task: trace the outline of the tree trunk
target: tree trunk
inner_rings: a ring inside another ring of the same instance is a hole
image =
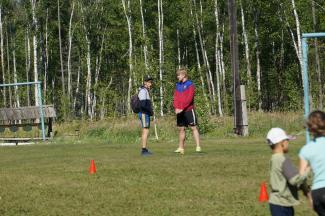
[[[6,83],[5,73],[5,69],[4,52],[4,45],[3,39],[4,41],[3,34],[3,30],[2,13],[2,8],[0,4],[0,45],[1,59],[1,63],[2,81],[4,83]],[[3,97],[3,102],[5,108],[7,104],[6,99],[6,88],[4,87],[1,89]]]
[[[255,41],[256,59],[256,66],[257,64],[256,73],[257,84],[258,102],[258,111],[262,111],[262,106],[261,89],[261,73],[260,56],[259,42],[258,27],[258,18],[256,14],[256,12],[254,18],[254,23]]]
[[[179,29],[177,29],[177,49],[178,63],[178,69],[182,68],[181,67],[181,58],[180,49],[179,34]]]
[[[71,74],[71,58],[72,40],[72,34],[73,36],[72,29],[72,20],[74,12],[74,2],[72,2],[72,9],[70,17],[69,26],[69,40],[68,57],[67,61],[68,73],[68,95],[69,101],[70,101],[72,97],[72,93]]]
[[[163,88],[163,76],[164,72],[163,67],[164,61],[163,57],[164,53],[164,49],[163,28],[163,11],[162,0],[158,0],[158,23],[159,41],[159,69],[160,87],[160,115],[163,116],[164,114],[163,109],[164,105]]]
[[[31,52],[29,36],[29,25],[26,29],[25,42],[25,55],[26,73],[26,81],[29,82],[30,80],[29,76],[30,72],[31,64]],[[27,85],[27,94],[26,92],[27,100],[27,105],[30,106],[31,106],[30,97],[30,87],[31,86]]]
[[[58,14],[58,27],[59,39],[59,43],[60,59],[61,75],[62,90],[62,94],[64,98],[65,96],[65,78],[64,71],[63,60],[62,47],[61,30],[60,13],[60,0],[57,1],[58,11],[57,10]]]
[[[10,80],[11,75],[10,62],[10,51],[9,42],[10,32],[7,32],[6,44],[7,56],[7,82],[10,83],[11,83],[11,78]],[[9,102],[9,106],[12,107],[12,94],[11,87],[8,87]]]
[[[245,48],[245,55],[247,71],[247,83],[250,88],[251,76],[251,69],[250,56],[250,52],[249,47],[247,34],[245,24],[245,18],[242,3],[240,0],[241,19],[242,23],[242,31],[244,40]]]
[[[15,51],[16,47],[15,42],[15,38],[13,38],[13,48],[12,52],[13,58],[13,71],[14,79],[14,83],[17,83],[18,82],[17,77],[16,60],[16,53]],[[18,86],[16,86],[14,87],[15,103],[15,107],[20,107],[20,102],[18,92]]]
[[[38,47],[37,40],[37,36],[38,26],[36,17],[35,13],[36,7],[36,0],[31,0],[32,8],[32,13],[34,30],[33,35],[33,49],[34,67],[34,81],[37,82],[38,82],[38,65],[37,48]],[[36,85],[34,89],[35,101],[35,106],[39,106],[39,98],[37,86]]]
[[[217,84],[216,82],[217,88],[217,94],[218,106],[218,110],[219,116],[223,116],[222,105],[221,99],[220,82],[220,76],[219,76],[221,69],[220,65],[221,65],[220,59],[219,44],[220,31],[219,30],[219,19],[218,6],[218,2],[219,1],[215,0],[215,12],[216,30],[215,49],[215,62],[216,66],[215,70],[216,78]]]
[[[128,26],[129,42],[129,79],[128,84],[127,103],[127,112],[130,113],[131,111],[130,103],[132,87],[133,66],[133,61],[132,63],[133,57],[133,46],[132,42],[131,19],[131,13],[130,0],[127,0],[127,7],[125,0],[122,0],[122,4],[123,6],[124,12],[127,22]]]
[[[43,95],[44,101],[46,101],[47,95],[47,87],[48,71],[49,60],[48,43],[48,8],[47,10],[46,20],[45,33],[45,70],[43,84]]]
[[[144,53],[144,61],[146,70],[148,73],[149,68],[148,59],[148,53],[147,42],[145,26],[143,11],[142,0],[138,0],[140,1],[140,8],[142,24],[142,28],[144,41],[144,47],[143,45]]]
[[[323,90],[322,92],[323,86],[321,76],[320,64],[320,60],[318,47],[318,43],[317,38],[314,39],[315,55],[316,69],[317,79],[318,85],[317,85],[319,89],[318,96],[319,94],[319,100],[318,109],[322,110],[323,108]],[[316,2],[312,1],[312,10],[313,24],[313,28],[314,32],[317,32],[316,25],[317,27],[316,18],[315,7],[315,3]]]

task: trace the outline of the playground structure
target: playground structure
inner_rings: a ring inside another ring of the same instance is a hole
[[[303,71],[304,100],[304,112],[305,118],[307,118],[310,112],[310,103],[309,88],[308,61],[308,39],[313,38],[317,38],[324,37],[325,39],[325,32],[321,32],[323,33],[306,33],[302,34],[302,47]],[[310,140],[310,136],[307,128],[306,131],[306,142],[307,144]]]
[[[41,129],[42,133],[42,137],[23,137],[25,138],[17,137],[1,137],[0,139],[1,141],[14,142],[18,145],[18,142],[34,140],[45,140],[53,137],[53,129],[52,131],[53,120],[56,116],[55,108],[51,105],[42,105],[41,86],[41,81],[36,82],[15,83],[9,84],[0,84],[0,87],[9,87],[26,86],[35,85],[35,88],[37,88],[38,96],[38,106],[31,106],[8,108],[0,108],[0,134],[5,132],[6,129],[8,129],[12,132],[17,132],[19,128],[23,128],[24,131],[31,131],[32,127],[36,126]],[[45,123],[45,117],[48,120]],[[47,134],[45,132],[47,126]]]

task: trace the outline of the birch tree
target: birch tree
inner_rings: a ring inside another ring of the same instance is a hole
[[[218,6],[218,2],[219,1],[215,0],[215,15],[216,29],[215,48],[215,58],[216,66],[215,70],[217,85],[217,90],[218,108],[218,112],[220,116],[223,116],[222,105],[221,99],[220,82],[220,78],[221,64],[220,60],[219,43],[220,34],[219,29],[219,19]]]
[[[60,0],[58,0],[57,2],[58,24],[58,28],[59,40],[59,44],[60,60],[61,77],[62,90],[63,98],[65,95],[65,82],[64,67],[63,62],[62,45],[61,30],[60,9]]]
[[[142,31],[144,42],[143,48],[144,54],[144,59],[145,67],[148,73],[149,68],[148,59],[148,52],[147,41],[146,30],[144,17],[143,10],[142,0],[139,0],[140,6],[140,10],[142,25]]]
[[[163,67],[164,61],[164,37],[163,33],[164,25],[164,18],[163,11],[162,0],[158,0],[158,24],[159,42],[159,69],[160,87],[160,115],[163,116],[164,116],[163,108],[164,106],[163,87],[163,77],[164,71]]]
[[[131,11],[130,0],[126,0],[128,1],[122,0],[123,10],[127,21],[129,38],[129,51],[128,49],[129,57],[129,77],[128,84],[127,103],[127,110],[129,114],[131,111],[130,103],[132,86],[133,67],[133,45],[132,40],[131,21]]]
[[[4,46],[3,29],[2,12],[2,7],[0,4],[0,43],[1,65],[2,79],[3,83],[6,83],[5,73],[5,69],[4,52]],[[6,90],[4,86],[1,90],[2,91],[4,107],[5,106],[7,105],[6,98]]]
[[[72,93],[71,76],[71,58],[72,40],[72,35],[73,37],[72,28],[72,22],[74,11],[74,7],[75,5],[73,0],[72,4],[72,8],[70,16],[69,27],[69,31],[68,36],[69,34],[68,42],[69,40],[68,53],[67,65],[68,69],[68,92],[69,102],[72,97]]]
[[[254,25],[255,39],[255,43],[256,61],[256,73],[257,85],[258,103],[258,110],[261,111],[262,111],[262,107],[261,88],[261,71],[260,54],[259,42],[258,25],[258,16],[256,11],[255,10],[254,21]]]
[[[30,81],[29,74],[30,76],[31,62],[31,51],[29,35],[29,26],[26,27],[25,40],[25,59],[26,81],[28,82]],[[27,90],[26,94],[27,98],[27,105],[29,106],[31,105],[30,98],[30,87],[31,86],[27,85]]]
[[[34,77],[34,81],[37,82],[38,82],[38,58],[37,51],[38,47],[37,36],[38,28],[37,19],[35,14],[36,6],[36,0],[31,0],[32,10],[32,14],[33,32],[33,55]],[[39,106],[39,98],[38,91],[37,87],[34,88],[35,102],[35,106]]]

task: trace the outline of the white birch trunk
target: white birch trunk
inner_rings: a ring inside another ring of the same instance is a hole
[[[60,0],[57,1],[58,12],[57,10],[58,14],[58,27],[59,39],[59,43],[60,59],[60,63],[61,75],[62,91],[62,95],[65,96],[65,78],[64,71],[63,60],[62,47],[61,30],[60,13]]]
[[[92,100],[91,93],[92,77],[91,70],[91,61],[90,44],[91,44],[89,38],[88,39],[88,34],[86,31],[86,35],[87,51],[87,56],[86,60],[87,64],[87,70],[86,87],[86,93],[87,109],[87,113],[90,118],[91,121],[93,118],[91,110],[91,104]]]
[[[38,62],[37,51],[38,47],[37,40],[37,36],[38,26],[36,17],[35,13],[36,7],[36,0],[31,0],[32,8],[32,13],[34,30],[33,35],[33,52],[34,70],[34,81],[37,82],[38,82]],[[36,85],[34,89],[35,101],[35,106],[39,106],[39,98],[37,86]]]
[[[7,32],[6,42],[7,58],[7,82],[10,83],[11,83],[11,76],[10,59],[10,53],[9,49],[10,51],[9,44],[9,32]],[[8,87],[9,102],[9,106],[12,107],[12,94],[11,87]]]
[[[13,49],[12,53],[13,57],[13,71],[14,79],[14,83],[17,83],[18,82],[17,77],[16,60],[15,43],[14,41],[13,44]],[[16,86],[14,87],[15,103],[15,107],[20,107],[20,102],[18,92],[18,86]]]
[[[144,48],[144,59],[145,67],[147,71],[149,70],[148,57],[148,52],[146,33],[144,17],[143,12],[142,0],[138,0],[140,1],[140,10],[142,23],[142,27],[143,37],[145,42],[144,43],[143,50]]]
[[[25,41],[25,58],[26,76],[26,81],[29,82],[30,80],[29,76],[30,72],[31,64],[31,52],[29,36],[29,28],[28,26],[26,30]],[[27,105],[29,106],[31,105],[30,100],[30,88],[28,84],[27,86],[27,94],[26,92],[27,100]]]
[[[45,70],[43,84],[43,95],[44,101],[46,101],[47,95],[47,87],[48,71],[49,58],[48,45],[48,8],[47,11],[46,19],[45,32],[45,63]]]
[[[128,26],[129,42],[129,78],[128,85],[127,104],[127,112],[130,113],[131,111],[130,103],[132,86],[133,65],[132,59],[133,51],[132,37],[131,24],[131,13],[130,0],[127,0],[127,6],[125,0],[122,0],[122,4],[123,6],[124,12],[127,22]]]
[[[71,58],[72,40],[72,22],[74,11],[74,0],[72,3],[72,9],[70,17],[69,26],[69,40],[68,57],[67,63],[68,71],[68,95],[69,101],[71,100],[72,96],[72,92],[71,75]]]
[[[159,69],[160,87],[160,115],[163,116],[164,116],[163,109],[164,104],[163,89],[163,60],[163,45],[164,47],[163,38],[163,13],[162,0],[158,0],[158,23],[159,41]]]
[[[245,25],[245,18],[242,3],[240,0],[241,19],[242,23],[242,31],[244,40],[245,50],[245,55],[247,71],[247,82],[248,86],[250,86],[251,78],[251,68],[250,57],[250,53],[248,41],[247,33]]]
[[[295,0],[291,0],[292,5],[295,19],[296,25],[297,42],[298,44],[297,43],[298,52],[298,56],[297,56],[300,63],[300,67],[302,76],[303,78],[302,65],[302,51],[301,42],[301,38],[300,23],[298,14],[296,8],[295,4]]]
[[[4,46],[3,30],[2,13],[2,8],[0,4],[0,43],[1,61],[1,67],[2,77],[3,83],[6,83],[5,73],[5,69],[4,52]],[[3,102],[5,108],[7,104],[6,103],[6,88],[4,87],[1,89],[3,97]]]
[[[255,15],[255,23],[254,28],[255,36],[255,40],[256,58],[256,73],[258,97],[258,111],[262,111],[262,107],[261,92],[261,72],[260,57],[259,40],[257,20],[257,18]]]
[[[178,56],[178,69],[182,68],[181,67],[181,58],[180,49],[179,34],[179,29],[177,29],[177,48],[178,54],[177,52]]]
[[[220,116],[223,116],[222,105],[221,99],[220,82],[220,77],[219,75],[221,70],[219,46],[219,39],[220,35],[219,26],[219,19],[218,8],[218,4],[217,0],[215,0],[215,12],[216,30],[215,49],[215,60],[216,66],[215,70],[216,78],[217,84],[216,82],[217,88],[217,92],[218,108],[218,112]]]
[[[76,103],[79,92],[80,78],[80,64],[79,64],[77,74],[77,81],[75,93],[73,105],[73,110],[76,111]],[[80,56],[79,58],[79,62],[80,62]]]

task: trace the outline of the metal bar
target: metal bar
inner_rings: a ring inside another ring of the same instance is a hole
[[[45,138],[45,132],[44,117],[44,113],[42,101],[41,90],[41,83],[40,81],[37,85],[38,93],[39,104],[40,110],[41,120],[42,136],[43,141],[47,140]]]
[[[302,36],[304,38],[310,38],[321,37],[325,37],[325,32],[322,32],[318,33],[303,33]]]
[[[38,81],[36,82],[32,82],[18,83],[3,84],[0,84],[0,87],[16,86],[31,85],[36,84],[40,84],[41,82],[42,81]]]
[[[304,93],[304,115],[305,119],[307,119],[310,111],[309,106],[309,90],[308,71],[308,49],[307,38],[303,38],[302,41],[302,49],[303,69],[303,75]],[[306,128],[306,143],[309,143],[310,139],[308,128]]]

